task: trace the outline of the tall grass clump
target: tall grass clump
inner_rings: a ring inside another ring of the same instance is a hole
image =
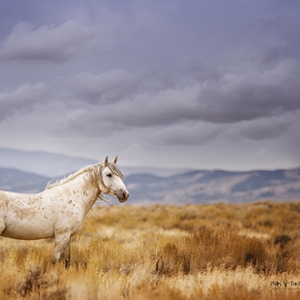
[[[266,269],[267,262],[269,257],[266,247],[262,242],[255,238],[243,237],[236,234],[229,230],[214,230],[206,228],[202,228],[179,241],[174,243],[169,243],[161,249],[156,267],[156,271],[161,274],[170,275],[174,275],[179,273],[188,274],[195,274],[202,271],[210,270],[216,268],[222,268],[234,270],[239,266],[245,268],[250,265],[254,267],[258,272]]]

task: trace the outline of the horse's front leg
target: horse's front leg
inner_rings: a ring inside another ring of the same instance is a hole
[[[0,237],[3,231],[4,231],[6,226],[5,225],[4,219],[0,218]]]
[[[69,238],[69,242],[68,242],[66,247],[65,250],[64,254],[65,262],[65,267],[67,270],[70,266],[71,255],[70,246],[70,241],[71,241]]]
[[[54,251],[52,259],[52,263],[55,264],[56,262],[64,260],[65,264],[65,268],[69,268],[70,264],[70,233],[65,233],[63,234],[59,234],[55,235],[55,244]]]

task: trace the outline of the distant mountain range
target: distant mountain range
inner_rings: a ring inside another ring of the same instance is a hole
[[[261,171],[237,172],[232,172],[216,170],[212,171],[193,171],[167,177],[160,177],[147,174],[139,174],[128,176],[126,182],[130,195],[130,201],[134,203],[152,203],[154,202],[176,204],[218,202],[227,202],[231,203],[242,202],[249,202],[261,200],[283,201],[286,200],[300,200],[300,168],[293,170]]]
[[[289,200],[300,200],[300,168],[292,170],[260,171],[234,172],[215,170],[211,171],[203,170],[185,171],[165,169],[139,168],[127,168],[125,182],[130,193],[129,204],[146,204],[155,203],[176,204],[222,202],[248,202],[262,200],[280,201]],[[21,151],[11,152],[7,149],[0,148],[0,189],[10,191],[29,193],[36,193],[45,189],[46,185],[50,180],[75,171],[86,165],[97,163],[91,160],[41,152],[25,152]],[[51,166],[46,168],[48,176],[41,174],[41,166],[46,165],[45,159],[53,165],[53,172],[48,171]],[[148,173],[139,173],[144,170]],[[159,177],[156,173],[164,175]],[[116,203],[117,199],[111,202]],[[57,173],[57,169],[62,170]]]
[[[130,193],[129,204],[148,204],[152,203],[177,204],[219,202],[248,202],[268,199],[273,201],[282,200],[300,200],[300,169],[293,170],[263,171],[240,172],[212,171],[197,171],[189,172],[167,177],[163,177],[147,174],[136,174],[125,177],[125,182]],[[30,193],[36,193],[42,191],[51,178],[18,170],[5,168],[0,168],[0,189],[10,191]]]

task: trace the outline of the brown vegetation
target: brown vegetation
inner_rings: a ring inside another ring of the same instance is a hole
[[[52,267],[51,260],[53,245],[52,240],[30,241],[17,241],[0,237],[0,299],[162,299],[171,300],[195,299],[299,299],[300,292],[300,203],[274,203],[266,201],[250,204],[218,204],[174,206],[158,205],[140,207],[116,205],[97,207],[85,222],[82,232],[72,240],[72,249],[71,266],[67,271],[61,263]]]

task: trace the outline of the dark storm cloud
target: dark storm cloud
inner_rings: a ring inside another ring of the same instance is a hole
[[[168,89],[176,87],[176,78],[172,79],[169,75],[155,74],[148,72],[132,72],[122,69],[118,69],[95,75],[88,72],[83,72],[73,76],[67,77],[59,76],[51,82],[46,82],[35,84],[25,84],[18,87],[14,90],[10,92],[0,94],[1,116],[0,121],[26,109],[27,113],[33,113],[41,109],[47,109],[47,107],[53,107],[70,111],[82,108],[96,112],[98,116],[106,115],[111,109],[118,113],[121,106],[134,102],[135,98],[145,94],[148,97],[155,97],[155,95]],[[133,109],[139,109],[138,107]]]
[[[269,118],[257,120],[254,122],[248,122],[245,124],[241,124],[240,128],[237,130],[237,134],[238,138],[244,138],[258,141],[263,140],[275,139],[278,138],[287,132],[293,123],[293,119],[290,114],[286,119],[279,118]]]
[[[69,78],[64,83],[64,87],[71,92],[70,97],[75,98],[84,103],[93,105],[106,104],[110,104],[127,100],[131,101],[137,96],[141,94],[146,94],[153,95],[174,85],[176,78],[172,79],[169,75],[155,74],[148,72],[133,72],[123,69],[115,69],[104,73],[98,74],[93,74],[86,72],[80,73]]]
[[[34,85],[25,84],[19,87],[14,91],[12,93],[0,94],[0,108],[1,106],[0,115],[0,122],[18,114],[27,113],[33,113],[34,109],[41,105],[41,99],[45,99],[45,84],[41,83],[38,83]]]
[[[300,91],[300,87],[298,83],[299,73],[299,64],[294,60],[288,60],[279,63],[271,69],[262,71],[253,71],[242,74],[223,74],[222,78],[215,81],[194,82],[191,80],[189,84],[183,85],[178,84],[178,87],[172,88],[166,88],[151,96],[145,88],[141,91],[135,89],[131,90],[131,97],[125,101],[119,101],[117,108],[112,105],[106,108],[107,118],[125,126],[151,126],[166,125],[184,121],[203,121],[211,123],[235,123],[280,115],[292,111],[300,109],[300,103],[299,99]],[[116,81],[115,90],[115,94],[119,86]],[[125,88],[120,85],[122,90]]]
[[[57,63],[64,62],[78,55],[86,53],[96,47],[100,47],[102,42],[102,38],[99,30],[98,29],[85,26],[74,20],[70,20],[57,27],[45,25],[38,28],[36,28],[28,23],[20,22],[13,28],[9,36],[2,44],[0,48],[0,59],[6,61],[10,60],[19,61],[47,61]]]
[[[288,60],[279,63],[271,69],[260,71],[248,71],[241,75],[231,74],[224,75],[222,80],[216,84],[214,83],[205,88],[201,91],[198,99],[199,105],[199,117],[207,122],[226,123],[231,123],[278,115],[290,111],[300,109],[300,103],[299,99],[300,91],[300,87],[298,80],[300,73],[299,63],[294,60]]]

